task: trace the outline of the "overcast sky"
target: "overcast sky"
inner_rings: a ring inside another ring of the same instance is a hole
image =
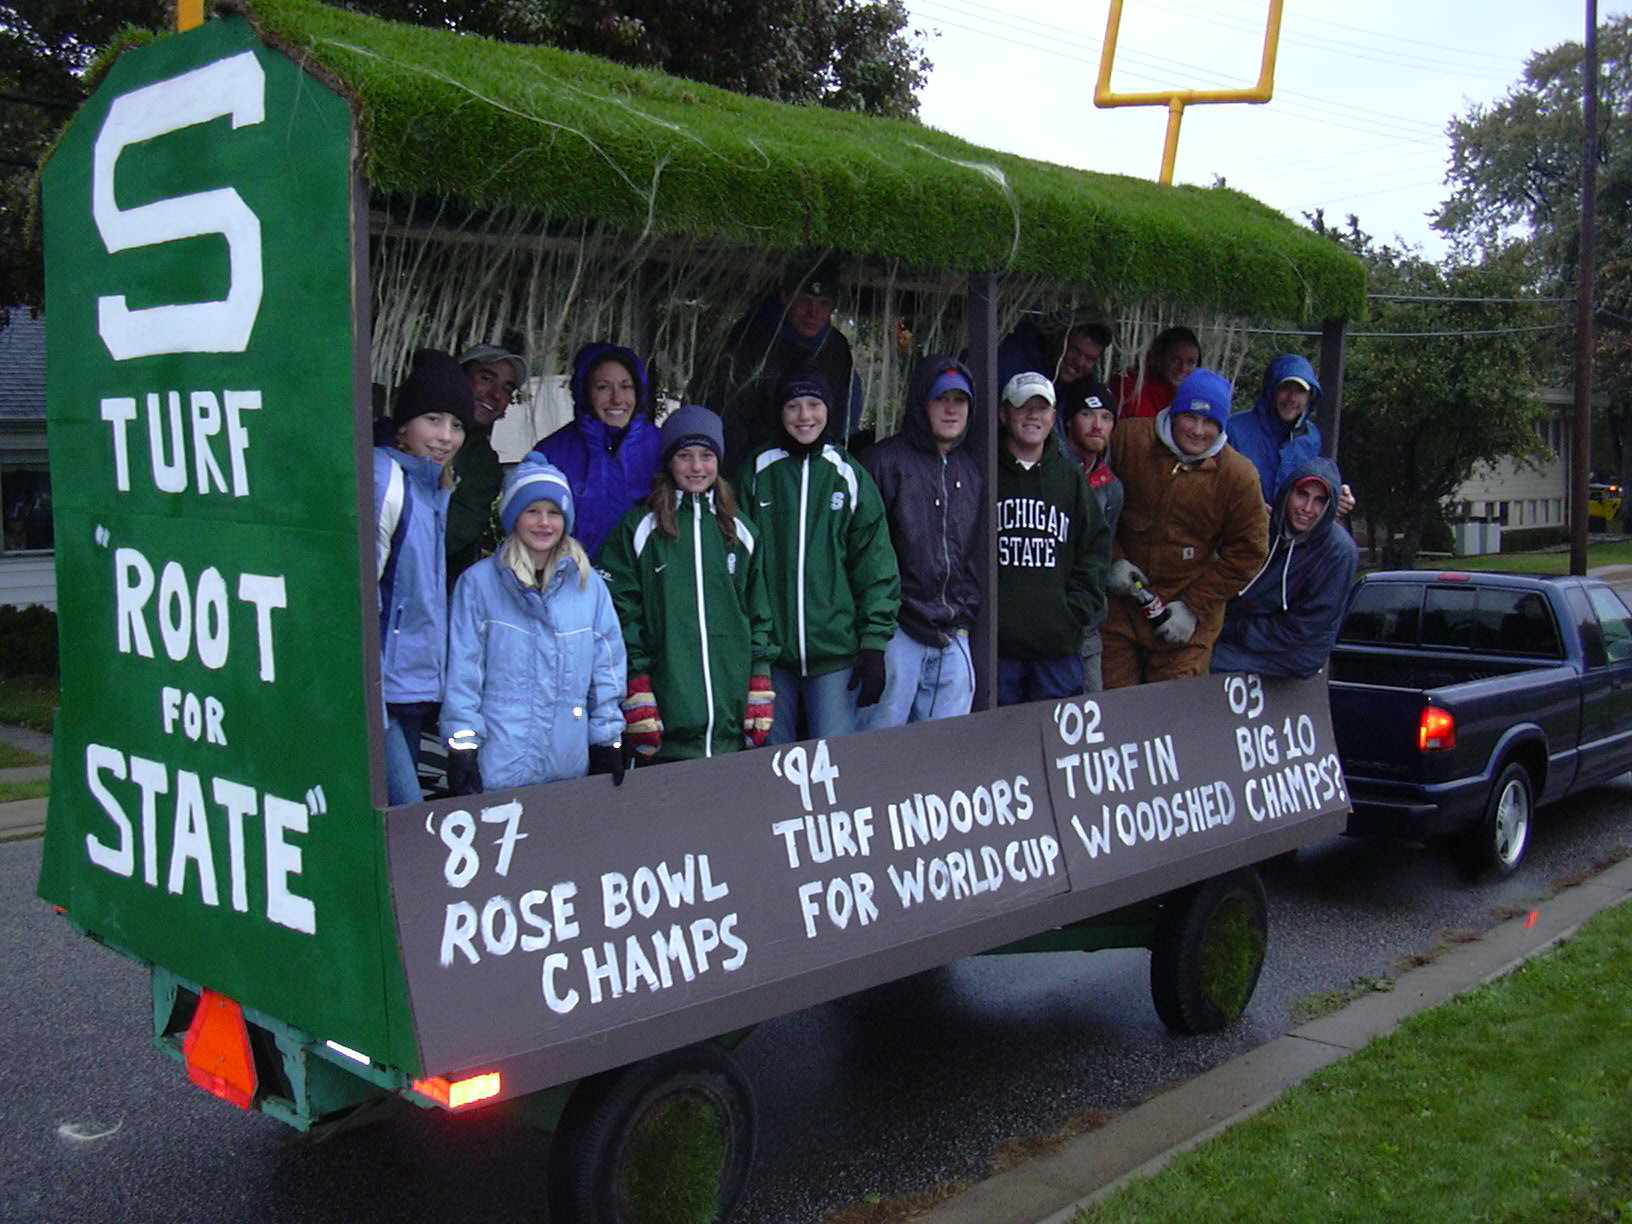
[[[1444,249],[1427,216],[1446,196],[1447,122],[1475,103],[1493,103],[1520,79],[1527,55],[1585,35],[1585,5],[1576,0],[1286,0],[1273,100],[1266,105],[1206,105],[1185,109],[1174,180],[1209,185],[1216,175],[1295,218],[1320,206],[1335,223],[1355,212],[1363,228],[1387,241],[1399,236],[1438,258]],[[938,32],[926,45],[935,69],[920,97],[922,121],[982,145],[1059,163],[1153,179],[1158,176],[1167,115],[1165,107],[1095,109],[1092,99],[1109,0],[908,0],[914,26]],[[1120,91],[1251,86],[1257,80],[1268,0],[1126,0],[1112,87]],[[1599,22],[1632,9],[1626,0],[1599,0]]]

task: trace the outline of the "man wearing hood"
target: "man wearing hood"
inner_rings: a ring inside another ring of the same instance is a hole
[[[853,359],[848,341],[832,324],[838,286],[838,266],[832,259],[796,262],[777,292],[767,295],[750,314],[733,326],[705,393],[705,402],[719,411],[724,425],[727,454],[746,455],[775,440],[780,406],[774,392],[781,379],[798,368],[819,367],[835,394],[848,400],[853,382]]]
[[[919,363],[910,382],[901,433],[867,450],[861,462],[880,490],[900,573],[901,591],[899,626],[886,651],[886,686],[867,726],[884,727],[968,713],[973,702],[974,672],[968,638],[984,597],[975,563],[985,495],[980,467],[965,445],[974,399],[974,379],[966,366],[950,356],[930,356]]]
[[[500,492],[504,471],[490,441],[493,425],[505,416],[516,394],[527,383],[531,371],[525,358],[496,344],[478,343],[457,357],[475,397],[473,420],[464,443],[452,463],[457,480],[448,508],[446,548],[449,589],[461,572],[496,548],[498,540],[492,529],[492,508]]]
[[[1322,435],[1312,415],[1323,391],[1310,361],[1294,353],[1275,357],[1265,372],[1262,388],[1252,408],[1232,416],[1225,427],[1229,443],[1253,464],[1259,475],[1264,501],[1269,505],[1292,472],[1321,453]]]
[[[575,418],[537,444],[534,449],[567,476],[576,508],[575,537],[592,560],[596,560],[607,538],[626,513],[647,496],[662,463],[660,430],[652,421],[648,373],[641,359],[629,348],[598,342],[584,345],[575,356],[570,384]]]
[[[1054,432],[1056,392],[1051,382],[1041,373],[1023,371],[1007,382],[1000,407],[1002,437],[997,464],[998,705],[1076,696],[1083,688],[1082,640],[1089,626],[1098,623],[1105,606],[1104,583],[1111,545],[1108,523],[1075,461],[1066,455]]]
[[[1227,444],[1223,431],[1231,406],[1231,384],[1216,372],[1198,368],[1178,385],[1171,405],[1152,418],[1123,418],[1112,438],[1125,498],[1107,590],[1114,596],[1102,630],[1105,688],[1206,674],[1213,644],[1221,629],[1226,602],[1250,582],[1267,555],[1267,511],[1253,466]]]
[[[1335,462],[1317,456],[1290,474],[1282,487],[1272,515],[1272,541],[1270,555],[1254,581],[1227,605],[1222,631],[1215,646],[1211,666],[1212,672],[1254,672],[1262,675],[1302,677],[1313,675],[1325,664],[1338,631],[1357,567],[1357,548],[1350,534],[1335,522],[1341,478]]]

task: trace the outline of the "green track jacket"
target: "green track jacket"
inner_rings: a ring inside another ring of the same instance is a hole
[[[744,746],[743,717],[751,674],[765,671],[777,654],[754,527],[744,514],[737,518],[738,543],[728,548],[714,515],[712,493],[677,495],[677,539],[659,533],[654,515],[641,506],[630,512],[608,538],[598,562],[608,581],[627,647],[629,675],[649,674],[665,728],[657,760],[696,758],[735,751]]]
[[[1085,628],[1096,623],[1106,607],[1105,584],[1112,542],[1108,525],[1077,464],[1063,453],[1052,434],[1047,440],[1042,458],[1029,469],[1023,468],[1003,444],[999,446],[997,470],[998,612],[998,652],[1001,657],[1027,659],[1051,658],[1077,654]]]
[[[802,455],[775,444],[753,454],[740,477],[742,499],[760,530],[759,541],[777,641],[781,648],[777,663],[803,676],[825,674],[851,665],[860,649],[884,650],[895,631],[900,600],[900,577],[880,494],[870,475],[850,456],[829,442]]]

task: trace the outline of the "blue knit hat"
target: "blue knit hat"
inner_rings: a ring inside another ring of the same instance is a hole
[[[512,533],[521,515],[532,503],[542,500],[554,501],[564,516],[566,533],[570,535],[573,529],[575,516],[570,486],[564,473],[552,465],[540,454],[529,453],[508,475],[502,489],[499,506],[500,522],[506,535]]]
[[[1168,410],[1171,417],[1184,413],[1196,413],[1216,422],[1221,430],[1225,428],[1232,411],[1232,388],[1230,382],[1218,373],[1198,367],[1178,385]]]
[[[678,450],[688,446],[704,446],[711,450],[722,462],[725,457],[722,421],[718,414],[700,405],[688,404],[682,406],[666,417],[661,427],[662,461],[666,465]]]

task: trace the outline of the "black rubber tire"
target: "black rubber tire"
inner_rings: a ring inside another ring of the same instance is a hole
[[[1534,811],[1534,785],[1528,770],[1518,762],[1509,762],[1498,775],[1479,821],[1464,835],[1461,847],[1464,869],[1473,877],[1489,876],[1504,877],[1513,873],[1521,863],[1528,846]]]
[[[677,1050],[583,1080],[575,1090],[551,1139],[547,1191],[552,1224],[669,1224],[682,1217],[678,1204],[664,1202],[643,1213],[626,1199],[632,1141],[677,1101],[688,1100],[702,1104],[713,1116],[723,1147],[716,1180],[712,1214],[695,1213],[693,1218],[719,1224],[729,1220],[749,1174],[754,1152],[756,1107],[750,1083],[728,1051],[711,1041]]]
[[[1257,872],[1248,867],[1219,876],[1175,893],[1165,900],[1151,941],[1151,990],[1156,1012],[1169,1029],[1186,1034],[1214,1033],[1236,1020],[1247,1009],[1263,967],[1268,934],[1267,899]],[[1210,963],[1218,954],[1235,952],[1229,964],[1217,966]]]

